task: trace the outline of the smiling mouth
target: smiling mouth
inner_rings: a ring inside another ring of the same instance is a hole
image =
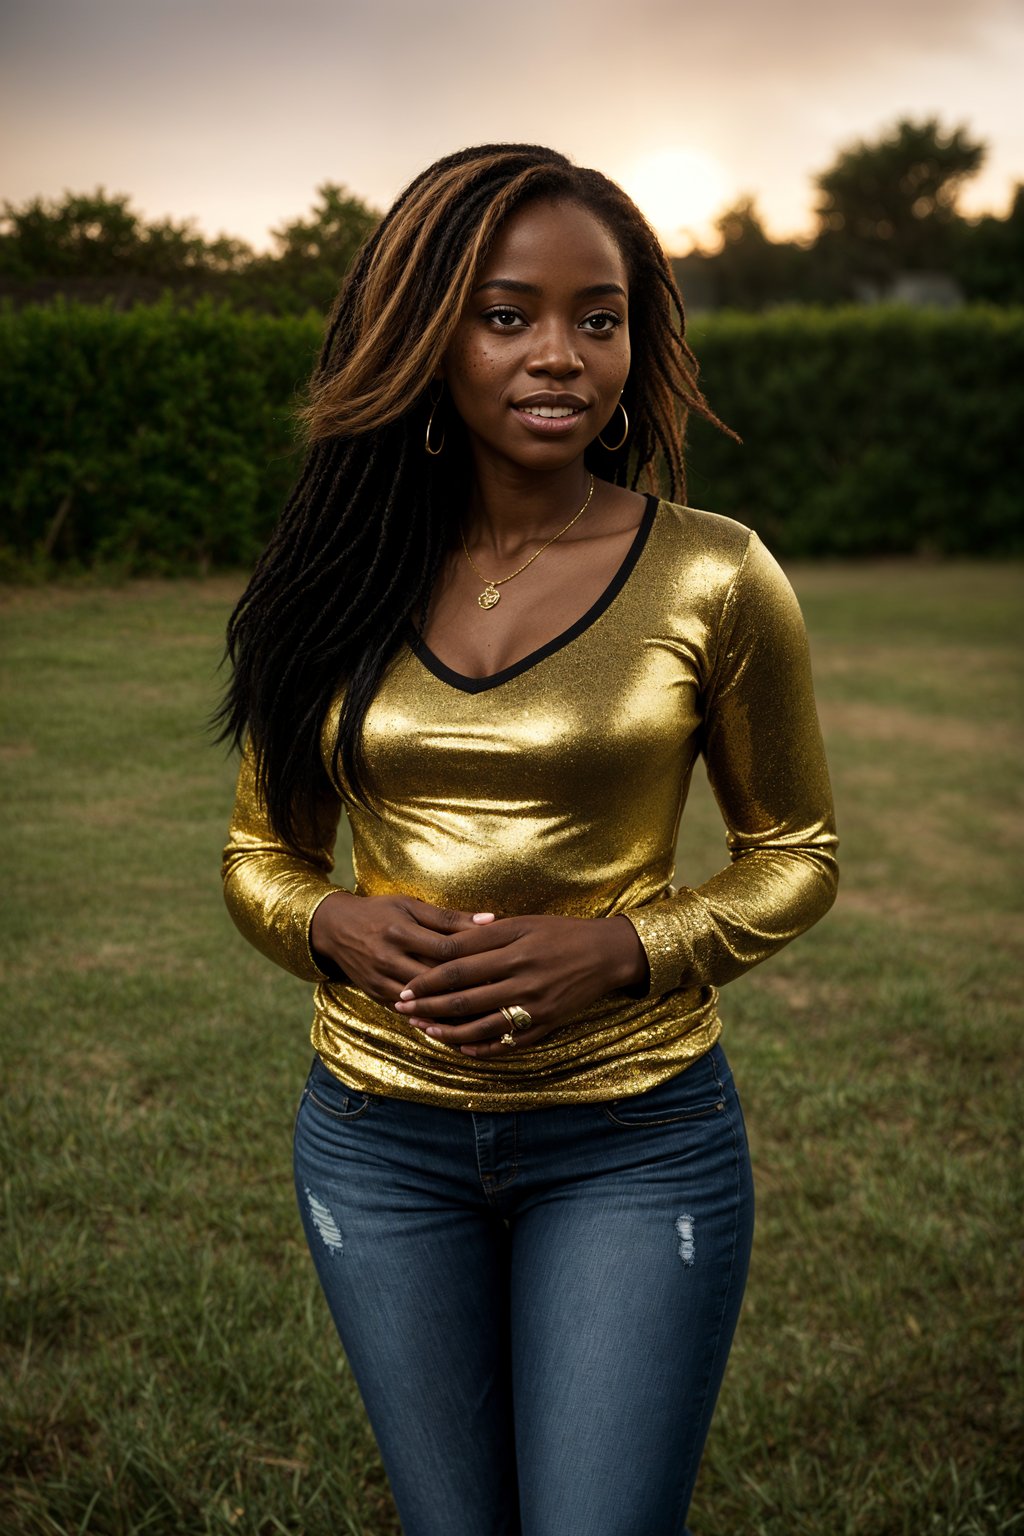
[[[513,407],[514,413],[527,425],[535,430],[550,433],[557,433],[570,430],[577,424],[584,414],[585,406],[552,406],[539,404],[517,406]]]

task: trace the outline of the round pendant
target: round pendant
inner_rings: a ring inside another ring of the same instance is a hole
[[[500,593],[494,585],[489,584],[478,597],[478,603],[481,608],[487,610],[492,608],[497,604],[500,599]]]

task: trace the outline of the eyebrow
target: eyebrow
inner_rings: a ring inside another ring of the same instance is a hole
[[[508,292],[539,296],[542,290],[536,285],[512,279],[496,278],[479,284],[475,292],[490,288]],[[580,299],[605,295],[617,295],[627,300],[627,293],[619,283],[610,282],[591,285],[578,290],[575,296]]]

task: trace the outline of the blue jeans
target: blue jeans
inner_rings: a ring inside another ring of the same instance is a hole
[[[317,1272],[374,1430],[406,1536],[684,1536],[687,1510],[740,1308],[752,1236],[753,1195],[743,1118],[725,1056],[718,1046],[679,1075],[647,1093],[607,1103],[485,1114],[366,1095],[346,1087],[315,1059],[298,1110],[295,1133],[295,1177],[300,1211]]]

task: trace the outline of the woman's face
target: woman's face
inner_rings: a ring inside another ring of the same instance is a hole
[[[509,218],[497,236],[441,367],[455,408],[467,428],[477,461],[501,461],[522,468],[552,471],[574,461],[610,420],[628,376],[630,361],[627,270],[621,250],[603,223],[577,202],[543,200],[529,204]]]

